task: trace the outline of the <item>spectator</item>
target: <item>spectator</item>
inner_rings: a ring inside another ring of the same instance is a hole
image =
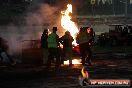
[[[80,31],[78,35],[77,36],[76,40],[79,45],[81,55],[82,59],[82,65],[86,65],[85,61],[86,62],[88,62],[89,65],[92,65],[91,60],[93,59],[92,54],[91,47],[90,49],[89,41],[91,38],[90,34],[87,32],[87,28],[80,28]],[[85,59],[86,59],[87,60],[85,60]]]
[[[63,45],[63,49],[65,56],[66,59],[69,59],[69,66],[72,66],[72,44],[73,40],[74,40],[69,31],[66,31],[65,34],[66,35],[64,35],[60,38],[61,42]]]
[[[48,40],[47,42],[48,36],[48,29],[44,29],[43,33],[41,37],[41,46],[43,49],[43,64],[46,65],[47,65],[48,57]]]
[[[48,58],[48,68],[49,68],[51,64],[51,59],[52,61],[55,57],[56,61],[56,67],[55,67],[57,71],[59,69],[60,65],[60,61],[59,48],[59,37],[56,33],[57,29],[57,27],[53,27],[53,31],[50,35],[49,33],[48,40],[48,49],[49,53]]]

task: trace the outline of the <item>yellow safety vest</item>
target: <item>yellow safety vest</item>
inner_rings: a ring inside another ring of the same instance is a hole
[[[48,37],[48,48],[57,48],[58,46],[57,41],[57,37],[56,39],[57,35],[55,33],[51,33]]]

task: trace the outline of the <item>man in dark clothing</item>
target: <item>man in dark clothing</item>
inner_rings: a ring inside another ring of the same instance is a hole
[[[56,33],[57,29],[57,27],[53,27],[53,31],[50,35],[49,33],[48,40],[48,49],[49,53],[48,58],[48,64],[50,67],[51,64],[51,62],[55,57],[56,61],[56,70],[59,69],[60,65],[60,61],[59,48],[59,37]]]
[[[89,65],[93,65],[91,64],[91,61],[93,57],[92,57],[92,52],[89,44],[89,41],[91,38],[90,34],[87,32],[87,28],[80,28],[80,31],[79,34],[77,36],[76,40],[79,45],[80,53],[82,58],[82,65],[85,65],[85,61],[88,62]],[[86,60],[85,60],[86,59]]]
[[[95,32],[92,30],[94,29],[89,27],[87,30],[87,31],[91,38],[89,41],[89,45],[92,46],[93,46],[94,42]]]
[[[65,56],[66,59],[69,59],[69,64],[70,62],[69,66],[72,66],[72,44],[73,40],[74,40],[72,36],[71,36],[69,31],[66,31],[64,36],[61,37],[60,40],[63,45],[63,49]]]
[[[48,35],[48,29],[44,29],[43,33],[41,37],[41,46],[43,49],[43,64],[46,65],[47,65],[48,57],[48,41],[47,43]]]

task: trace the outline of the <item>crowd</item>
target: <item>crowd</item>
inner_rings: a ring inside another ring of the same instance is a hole
[[[50,69],[51,65],[52,62],[55,61],[55,68],[56,70],[60,68],[61,63],[61,59],[60,56],[61,56],[65,59],[69,60],[69,66],[72,66],[72,47],[73,47],[72,43],[74,40],[69,31],[66,31],[64,35],[63,36],[59,38],[59,37],[56,32],[57,32],[57,27],[53,27],[52,32],[52,33],[48,35],[48,29],[44,29],[43,33],[41,37],[41,46],[43,49],[43,63],[46,67],[46,69]],[[82,60],[82,65],[87,65],[86,63],[88,63],[88,65],[93,65],[92,64],[92,62],[91,62],[93,58],[92,54],[91,47],[94,41],[94,33],[92,28],[88,27],[81,27],[80,30],[76,36],[76,41],[79,46],[81,58]],[[63,50],[61,52],[60,47],[60,42],[63,46]]]
[[[43,50],[43,65],[45,65],[46,69],[50,69],[52,63],[54,62],[55,64],[55,68],[56,70],[59,69],[64,60],[69,60],[69,64],[70,68],[73,64],[72,65],[73,50],[73,46],[72,42],[75,40],[79,47],[79,49],[82,61],[82,65],[87,65],[86,63],[88,63],[88,65],[93,65],[92,64],[91,62],[93,58],[91,48],[92,44],[93,46],[94,40],[94,32],[92,28],[88,27],[81,27],[78,33],[77,34],[75,39],[74,40],[69,31],[66,31],[62,37],[59,37],[57,34],[57,27],[53,27],[52,31],[49,35],[48,31],[49,33],[48,29],[45,28],[42,34],[41,39],[41,47]],[[7,41],[6,41],[2,38],[0,38],[0,63],[3,63],[5,58],[5,55],[8,59],[8,63],[10,64],[14,64],[14,60],[12,58],[8,53],[8,48]],[[63,46],[63,48],[61,47],[60,46],[61,43]]]

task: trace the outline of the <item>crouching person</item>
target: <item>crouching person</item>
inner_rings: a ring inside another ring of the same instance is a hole
[[[7,41],[0,37],[0,63],[2,64],[6,64],[15,65],[16,64],[15,60],[11,58],[9,54],[7,53],[8,49]]]

